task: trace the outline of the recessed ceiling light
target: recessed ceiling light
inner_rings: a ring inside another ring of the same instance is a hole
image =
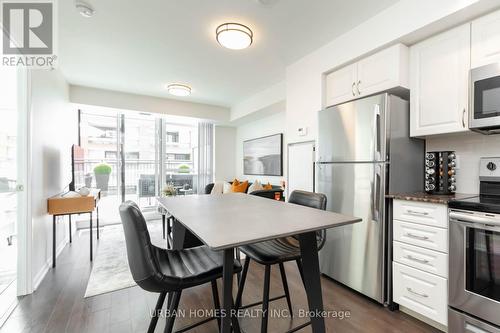
[[[229,49],[237,50],[244,49],[248,47],[252,44],[253,40],[253,34],[252,30],[248,27],[244,25],[237,23],[224,23],[217,27],[216,32],[216,38],[219,44]]]
[[[171,84],[167,86],[167,90],[171,95],[180,96],[187,96],[191,94],[192,89],[190,86],[182,84]]]
[[[95,11],[91,5],[87,3],[79,1],[75,5],[78,11],[83,17],[88,18],[92,17],[95,13]]]

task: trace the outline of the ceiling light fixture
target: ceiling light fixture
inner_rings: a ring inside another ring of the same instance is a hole
[[[95,13],[95,11],[91,5],[87,3],[79,1],[75,5],[78,11],[83,17],[88,18],[92,17]]]
[[[219,44],[229,49],[238,50],[248,48],[252,44],[253,40],[253,34],[252,30],[248,27],[244,25],[237,23],[225,23],[218,26],[216,30],[216,38]]]
[[[182,84],[171,84],[167,86],[167,90],[169,94],[176,96],[189,96],[191,93],[192,89],[190,86]]]

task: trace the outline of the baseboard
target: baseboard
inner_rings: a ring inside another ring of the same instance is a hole
[[[52,257],[50,257],[44,264],[37,274],[34,276],[33,281],[33,288],[32,292],[36,291],[48,272],[52,267]],[[69,237],[66,237],[63,242],[62,241],[56,249],[56,259],[61,254],[65,247],[69,242]],[[73,236],[76,232],[76,229],[74,233],[73,231]]]
[[[399,305],[399,310],[435,328],[441,331],[446,333],[448,332],[448,328],[444,325],[426,317],[425,317],[418,313],[414,311],[403,306]]]

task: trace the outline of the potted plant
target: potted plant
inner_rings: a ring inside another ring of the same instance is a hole
[[[190,167],[187,165],[181,165],[180,167],[179,165],[178,172],[179,173],[189,173],[190,171]]]
[[[96,187],[102,190],[103,191],[108,191],[109,178],[112,171],[112,167],[105,163],[101,163],[94,167],[94,173],[96,181]]]
[[[172,183],[167,183],[169,184],[166,184],[162,191],[162,192],[164,196],[175,196],[177,194],[177,190],[176,189]]]

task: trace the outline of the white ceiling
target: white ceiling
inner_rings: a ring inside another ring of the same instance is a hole
[[[73,0],[60,1],[59,30],[60,41],[59,48],[60,67],[68,81],[72,84],[154,96],[172,98],[164,89],[165,84],[175,82],[190,84],[193,88],[193,95],[182,100],[201,102],[218,105],[231,106],[284,79],[286,66],[397,2],[393,0],[264,0],[271,5],[260,5],[258,0],[150,0],[146,1],[128,0],[88,0],[96,10],[94,17],[87,19],[80,16],[75,9]],[[254,43],[249,49],[238,51],[227,50],[216,44],[214,31],[218,25],[228,21],[235,21],[248,25],[254,32]]]

